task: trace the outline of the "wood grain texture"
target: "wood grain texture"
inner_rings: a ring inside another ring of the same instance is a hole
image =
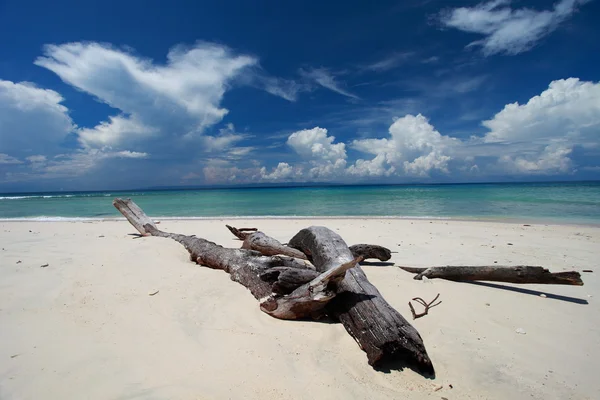
[[[428,374],[434,374],[434,369],[421,337],[417,331],[402,315],[390,306],[374,285],[370,283],[362,269],[358,266],[347,271],[345,279],[338,285],[338,294],[327,306],[328,313],[339,320],[367,354],[369,364],[375,366],[399,360]],[[322,272],[354,259],[345,241],[336,233],[324,227],[314,226],[302,230],[290,240],[289,245],[302,251],[311,258],[318,272]]]

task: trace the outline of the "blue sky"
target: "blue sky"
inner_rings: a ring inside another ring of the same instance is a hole
[[[590,0],[526,1],[330,1],[326,2],[236,1],[54,1],[0,1],[0,191],[114,189],[159,186],[303,182],[376,183],[600,179],[600,88],[598,66],[600,59],[600,2]]]

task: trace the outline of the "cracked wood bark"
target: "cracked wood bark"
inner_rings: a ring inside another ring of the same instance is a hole
[[[305,254],[298,250],[284,245],[275,239],[259,231],[250,233],[240,229],[227,225],[226,226],[234,236],[235,235],[238,239],[243,240],[242,248],[254,250],[258,251],[264,255],[285,255],[301,259],[307,259]]]
[[[370,283],[361,268],[357,266],[346,273],[346,277],[338,286],[338,295],[327,306],[327,312],[333,316],[337,317],[366,353],[370,365],[379,366],[391,361],[400,360],[426,373],[433,374],[434,370],[420,335],[411,324],[386,302],[375,286]],[[302,230],[290,240],[289,245],[302,251],[312,259],[318,272],[326,271],[341,263],[351,261],[353,257],[347,245],[339,235],[324,227],[315,226]]]
[[[190,254],[191,260],[211,268],[223,270],[230,274],[231,279],[248,288],[254,297],[260,300],[261,311],[277,318],[285,319],[316,318],[323,315],[325,306],[336,294],[336,285],[345,275],[346,271],[356,265],[359,259],[342,262],[329,271],[317,275],[305,262],[290,257],[272,256],[264,256],[256,251],[245,249],[228,249],[207,240],[193,236],[165,232],[158,229],[140,208],[132,200],[114,199],[113,204],[141,234],[173,239],[183,245]],[[280,277],[286,277],[294,270],[311,271],[303,274],[296,274],[293,279],[285,279],[286,293],[273,293],[273,286],[280,283]],[[278,268],[278,274],[273,277],[272,268]]]
[[[455,281],[492,281],[523,284],[542,284],[583,285],[581,278],[580,273],[575,271],[552,273],[547,269],[540,266],[438,266],[425,268],[400,266],[401,269],[418,274],[413,278],[420,281],[424,277],[430,279],[437,278]]]
[[[306,255],[298,250],[280,243],[275,239],[254,228],[255,232],[248,232],[249,228],[238,228],[226,225],[229,231],[240,240],[243,240],[242,248],[255,250],[260,252],[264,255],[275,255],[280,254],[302,259],[307,259]],[[388,261],[391,257],[391,251],[383,246],[366,244],[359,244],[348,247],[355,258],[361,257],[365,259],[375,258],[381,261]]]
[[[141,235],[145,236],[150,235],[143,226],[148,225],[155,229],[156,229],[156,225],[154,223],[141,209],[137,204],[132,201],[125,200],[118,198],[113,201],[113,204],[138,231]]]

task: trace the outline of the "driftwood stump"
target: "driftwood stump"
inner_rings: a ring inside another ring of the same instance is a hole
[[[327,312],[339,319],[346,329],[366,353],[370,364],[375,366],[394,359],[399,359],[415,366],[424,373],[434,374],[434,369],[427,353],[421,337],[415,328],[399,313],[388,304],[375,286],[370,283],[362,269],[357,266],[346,273],[346,278],[337,286],[338,294],[326,307]],[[289,245],[302,251],[310,257],[318,272],[324,272],[342,263],[354,259],[347,245],[339,235],[324,227],[314,226],[302,230],[289,241]]]

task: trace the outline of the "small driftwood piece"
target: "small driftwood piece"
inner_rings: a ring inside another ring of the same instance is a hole
[[[387,248],[378,245],[362,244],[358,244],[349,247],[350,250],[354,257],[362,256],[365,259],[377,259],[381,261],[388,261],[391,257],[391,251]]]
[[[424,306],[424,312],[417,314],[411,302],[408,303],[410,309],[413,316],[413,320],[424,316],[428,314],[429,309],[434,307],[442,303],[442,300],[435,304],[435,301],[439,298],[440,294],[437,294],[437,295],[431,302],[427,303],[426,301],[419,297],[414,298],[411,300],[418,302]]]
[[[248,288],[254,297],[259,299],[262,311],[277,318],[286,319],[316,318],[321,316],[326,303],[336,295],[336,284],[344,277],[347,270],[355,265],[360,259],[340,262],[334,269],[317,275],[305,262],[290,257],[274,256],[265,256],[254,250],[225,248],[207,240],[193,236],[165,232],[158,229],[140,208],[132,200],[114,199],[113,204],[141,234],[173,239],[183,245],[189,253],[192,261],[210,268],[223,270],[230,274],[231,279]],[[289,276],[294,270],[311,271],[297,276],[295,280],[288,279],[285,283],[286,293],[274,293],[273,286],[280,283],[279,278]],[[266,279],[265,273],[270,273],[273,268],[278,268],[279,273]]]
[[[257,229],[255,228],[242,228],[240,229],[227,225],[226,226],[234,236],[243,241],[242,248],[245,249],[249,249],[257,251],[264,255],[270,256],[275,255],[284,255],[306,260],[307,258],[305,254],[298,250],[284,245],[275,239],[257,230],[251,233],[246,231]]]
[[[429,279],[439,278],[454,281],[492,281],[523,284],[549,284],[572,285],[583,286],[580,273],[575,271],[552,273],[547,269],[540,266],[440,266],[425,268],[401,266],[399,267],[406,271],[417,274],[414,278],[416,280],[422,280],[423,276]]]
[[[347,271],[345,279],[337,286],[338,295],[328,303],[326,309],[328,314],[338,318],[350,334],[367,354],[369,365],[382,365],[387,362],[401,360],[425,373],[434,374],[434,369],[419,333],[405,318],[387,303],[375,286],[370,283],[362,269],[358,266]],[[353,261],[353,256],[344,240],[336,233],[324,227],[314,226],[302,230],[289,241],[289,245],[302,251],[311,258],[318,272],[325,272],[343,263]]]
[[[226,226],[234,236],[236,236],[238,239],[243,240],[251,233],[248,232],[256,232],[259,230],[256,228],[238,228],[227,225]]]

